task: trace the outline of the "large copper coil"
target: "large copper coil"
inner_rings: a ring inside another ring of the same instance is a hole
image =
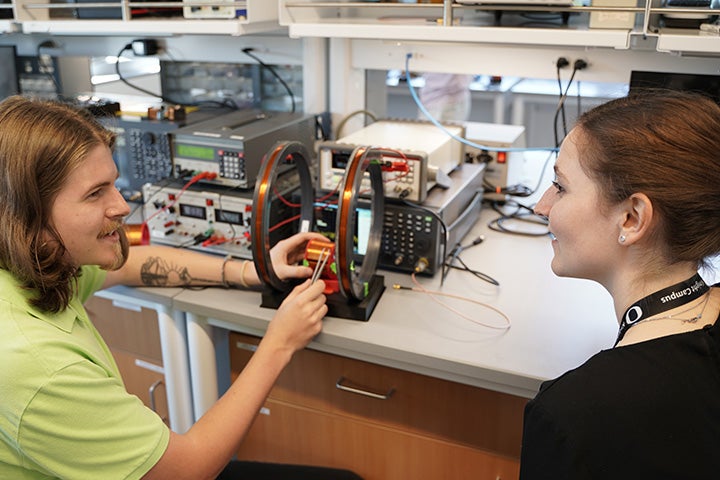
[[[346,298],[357,301],[363,300],[367,295],[367,287],[376,270],[380,250],[382,231],[382,221],[384,214],[384,190],[380,163],[381,157],[380,152],[367,147],[357,147],[352,153],[339,192],[336,224],[338,229],[336,239],[336,254],[337,274],[340,291]],[[360,266],[354,264],[354,238],[358,200],[367,193],[361,191],[361,184],[366,172],[369,176],[372,193],[372,218],[367,248]]]
[[[272,247],[270,237],[271,210],[275,184],[279,174],[290,168],[295,168],[299,180],[300,196],[300,211],[297,232],[310,232],[314,224],[314,192],[312,179],[309,168],[310,155],[303,144],[295,141],[282,141],[275,144],[264,157],[261,166],[256,182],[253,201],[253,218],[251,224],[251,248],[256,269],[262,282],[280,291],[288,291],[296,284],[298,280],[283,280],[278,277],[273,268],[270,253]]]

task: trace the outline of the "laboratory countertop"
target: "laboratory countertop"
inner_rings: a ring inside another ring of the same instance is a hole
[[[184,290],[180,288],[144,287],[134,287],[118,285],[107,289],[96,292],[95,295],[104,298],[118,302],[122,302],[126,300],[130,301],[137,306],[155,308],[159,305],[166,307],[172,308],[173,304],[173,297]]]
[[[462,252],[461,259],[471,268],[495,278],[501,285],[496,287],[464,271],[451,270],[442,286],[439,273],[432,277],[417,277],[418,283],[425,289],[463,297],[469,301],[404,289],[393,289],[392,284],[413,287],[411,275],[379,270],[378,275],[383,275],[386,288],[372,314],[367,322],[329,317],[324,320],[323,330],[308,347],[313,349],[502,392],[530,398],[535,395],[542,381],[553,378],[581,364],[598,351],[612,346],[617,330],[610,296],[601,286],[589,281],[555,277],[550,268],[552,249],[548,236],[531,237],[497,232],[489,229],[487,223],[498,214],[487,208],[481,212],[479,221],[465,238],[464,244],[483,234],[486,241]],[[212,288],[203,290],[183,290],[172,297],[173,308],[207,318],[209,325],[250,334],[262,335],[276,310],[260,307],[261,293]],[[512,323],[508,330],[498,330],[484,325],[503,326],[505,321],[502,315],[482,303],[504,312]],[[438,303],[436,299],[449,304],[463,316]]]

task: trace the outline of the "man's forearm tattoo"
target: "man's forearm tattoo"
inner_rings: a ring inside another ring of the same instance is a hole
[[[185,287],[200,283],[205,284],[218,284],[221,282],[211,280],[192,277],[186,267],[172,264],[160,257],[147,257],[146,262],[142,265],[140,274],[143,285],[160,287],[171,286],[183,286]]]

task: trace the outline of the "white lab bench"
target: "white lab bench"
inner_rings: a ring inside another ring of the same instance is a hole
[[[617,329],[610,297],[603,288],[589,281],[558,278],[550,271],[551,247],[548,237],[525,237],[489,231],[485,223],[497,214],[484,210],[478,223],[466,238],[471,239],[482,234],[487,237],[483,243],[464,252],[462,257],[469,267],[482,271],[498,280],[501,287],[494,287],[465,272],[451,270],[442,288],[439,276],[418,279],[425,288],[463,296],[498,307],[509,316],[513,326],[507,331],[493,330],[458,316],[436,303],[427,294],[392,288],[393,282],[412,287],[410,275],[381,271],[377,272],[384,276],[386,289],[368,322],[326,317],[322,332],[308,348],[466,384],[525,397],[533,397],[541,382],[579,365],[593,354],[612,345]],[[262,336],[275,311],[260,307],[260,293],[254,292],[207,289],[183,291],[173,297],[173,308],[187,313],[190,363],[196,417],[202,414],[218,397],[215,329],[224,329]],[[462,309],[474,320],[501,325],[503,320],[496,312],[475,304],[452,301],[454,305]]]

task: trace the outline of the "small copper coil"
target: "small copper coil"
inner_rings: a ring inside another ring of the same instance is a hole
[[[124,224],[124,227],[128,241],[131,246],[142,245],[149,245],[150,241],[150,236],[148,226],[144,223],[139,224]]]
[[[318,278],[322,277],[324,272],[326,276],[331,274],[331,264],[334,260],[335,242],[312,239],[306,244],[305,255],[305,259],[311,268],[316,269],[320,268],[324,270],[323,272],[318,272]]]

